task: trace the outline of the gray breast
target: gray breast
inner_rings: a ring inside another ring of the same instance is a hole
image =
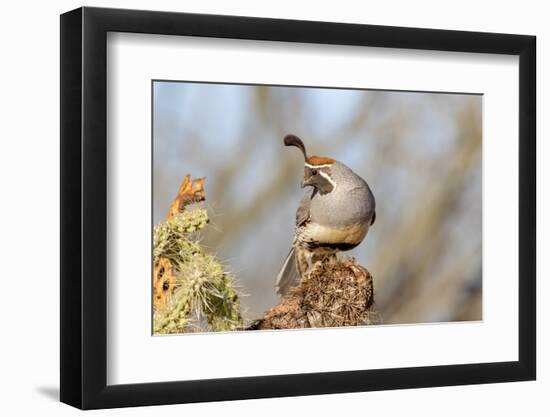
[[[311,201],[310,208],[310,217],[312,222],[327,226],[340,227],[358,224],[369,223],[375,210],[375,199],[367,183],[350,169],[343,164],[336,162],[331,168],[332,179],[337,184],[332,192],[322,195],[317,192]]]

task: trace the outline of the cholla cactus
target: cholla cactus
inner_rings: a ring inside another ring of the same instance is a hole
[[[159,224],[154,229],[154,242],[153,251],[154,263],[157,264],[161,257],[169,259],[174,265],[183,260],[184,261],[195,253],[200,251],[200,245],[195,241],[189,240],[189,235],[205,227],[208,223],[208,216],[206,210],[202,208],[196,208],[192,210],[186,210],[179,213]]]
[[[240,312],[240,301],[231,276],[224,269],[220,262],[213,256],[206,253],[196,239],[196,232],[204,228],[208,223],[208,214],[204,208],[197,208],[178,213],[155,227],[153,255],[155,266],[163,259],[168,259],[172,265],[176,279],[173,292],[166,305],[157,307],[154,316],[154,333],[176,333],[205,330],[216,331],[224,331],[233,330],[242,326],[242,320]]]

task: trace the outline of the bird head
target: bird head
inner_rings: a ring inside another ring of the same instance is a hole
[[[299,137],[290,134],[285,136],[284,141],[285,146],[294,146],[300,149],[304,157],[304,177],[302,183],[302,188],[308,186],[314,187],[320,194],[326,194],[332,192],[336,185],[335,181],[333,179],[331,170],[336,162],[335,160],[327,157],[317,156],[310,156],[308,157],[305,146]]]

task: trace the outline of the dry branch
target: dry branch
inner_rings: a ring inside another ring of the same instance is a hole
[[[191,179],[190,175],[186,175],[180,186],[179,190],[168,211],[167,218],[168,219],[184,210],[187,205],[200,202],[205,200],[205,192],[203,185],[205,178]]]
[[[379,322],[379,317],[374,308],[373,285],[373,279],[368,270],[357,263],[354,259],[345,258],[341,260],[329,260],[316,264],[313,269],[302,281],[299,285],[290,289],[288,294],[282,299],[280,304],[276,305],[266,312],[263,318],[256,321],[246,329],[248,330],[276,329],[353,326],[374,324]]]

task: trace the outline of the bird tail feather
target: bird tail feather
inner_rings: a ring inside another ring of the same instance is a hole
[[[290,288],[298,282],[299,282],[299,273],[297,269],[296,257],[295,250],[294,246],[290,251],[276,279],[275,286],[276,292],[282,296],[284,296]]]

